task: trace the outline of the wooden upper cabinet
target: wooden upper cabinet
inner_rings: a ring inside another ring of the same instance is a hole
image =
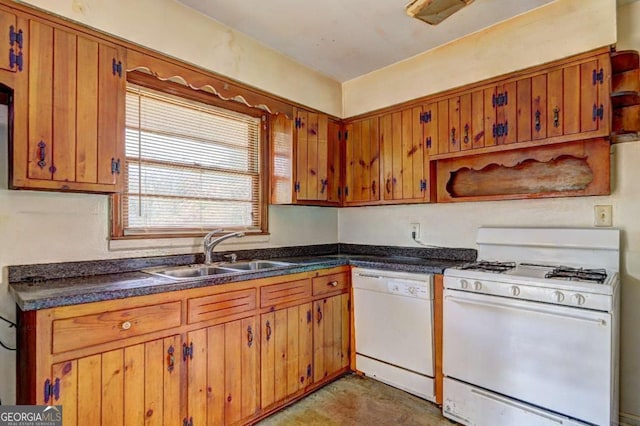
[[[357,121],[347,125],[345,132],[345,167],[346,179],[344,192],[346,204],[357,203],[365,203],[380,200],[380,130],[378,117]]]
[[[105,193],[120,191],[122,184],[124,161],[124,108],[125,78],[124,50],[114,45],[65,29],[32,19],[24,33],[25,57],[25,78],[20,89],[28,91],[28,95],[16,97],[16,116],[24,114],[25,122],[16,120],[13,144],[13,167],[12,186],[18,188],[64,190]]]
[[[293,128],[294,120],[290,119],[284,114],[270,115],[270,174],[271,180],[270,185],[271,193],[270,191],[271,204],[291,204],[293,200],[294,185],[293,176],[294,157],[293,150]]]
[[[428,181],[428,145],[430,140],[432,151],[440,143],[439,151],[449,149],[442,146],[442,136],[437,128],[436,117],[439,123],[446,119],[448,113],[441,113],[439,105],[433,104],[426,106],[430,109],[426,111],[421,106],[405,109],[401,111],[386,114],[380,117],[380,134],[382,163],[382,200],[387,201],[408,201],[412,202],[429,200]],[[427,119],[430,110],[432,119]]]
[[[17,15],[0,7],[0,69],[12,72],[23,71],[23,57],[24,33],[18,24]]]
[[[327,188],[327,201],[336,204],[341,202],[341,149],[340,145],[342,137],[341,123],[332,119],[328,119],[328,154],[327,177],[328,181]]]
[[[337,144],[333,134],[329,138],[329,118],[326,114],[304,111],[297,108],[294,121],[295,161],[296,180],[294,184],[295,200],[298,204],[305,204],[305,201],[317,201],[322,202],[333,201],[337,202],[337,187],[334,194],[329,195],[330,189],[330,165],[336,171],[334,153],[329,151],[329,147],[336,148]],[[335,184],[336,175],[333,175],[331,184]],[[334,132],[336,128],[334,124],[331,128]]]

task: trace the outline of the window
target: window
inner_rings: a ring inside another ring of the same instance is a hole
[[[262,189],[260,145],[262,133],[261,117],[219,107],[186,97],[170,94],[129,83],[126,96],[126,135],[125,139],[126,175],[124,193],[116,197],[121,224],[114,232],[116,236],[198,234],[217,228],[265,231]],[[214,96],[200,93],[199,98]]]

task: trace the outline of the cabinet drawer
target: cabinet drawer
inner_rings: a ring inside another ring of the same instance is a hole
[[[246,290],[235,291],[208,296],[188,299],[188,322],[189,324],[201,321],[216,319],[252,310],[256,308],[256,289],[248,289]]]
[[[313,296],[319,295],[341,291],[349,287],[349,275],[346,273],[339,273],[335,274],[327,275],[313,278]]]
[[[270,306],[294,301],[306,298],[311,296],[311,285],[310,280],[306,279],[304,280],[300,280],[267,286],[261,288],[261,307]]]
[[[102,313],[56,320],[53,321],[53,354],[109,342],[175,327],[179,327],[181,323],[181,302],[177,301],[163,304]]]

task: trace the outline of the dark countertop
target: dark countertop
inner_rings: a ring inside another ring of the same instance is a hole
[[[31,279],[25,278],[20,282],[10,282],[9,290],[21,310],[25,311],[116,299],[210,286],[249,280],[325,269],[343,265],[351,265],[368,268],[420,273],[443,273],[444,269],[466,263],[470,257],[465,248],[460,250],[465,250],[464,255],[452,255],[452,259],[411,257],[407,256],[352,254],[341,254],[275,257],[270,259],[290,262],[294,265],[262,270],[215,275],[205,279],[188,279],[178,280],[138,271],[126,271],[110,274],[45,279],[46,271],[36,275]],[[33,271],[36,267],[30,265],[28,270]],[[52,264],[59,269],[61,264]],[[19,274],[12,270],[15,277]],[[159,265],[155,261],[153,266]]]

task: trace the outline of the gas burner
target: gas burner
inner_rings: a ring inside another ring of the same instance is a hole
[[[560,266],[545,274],[545,278],[556,278],[565,279],[573,281],[583,281],[594,282],[603,284],[607,277],[607,272],[603,269],[590,269],[576,268]]]
[[[507,271],[516,267],[516,263],[514,262],[481,261],[483,260],[467,264],[460,267],[460,269],[465,270],[475,270],[493,272],[501,273]]]

